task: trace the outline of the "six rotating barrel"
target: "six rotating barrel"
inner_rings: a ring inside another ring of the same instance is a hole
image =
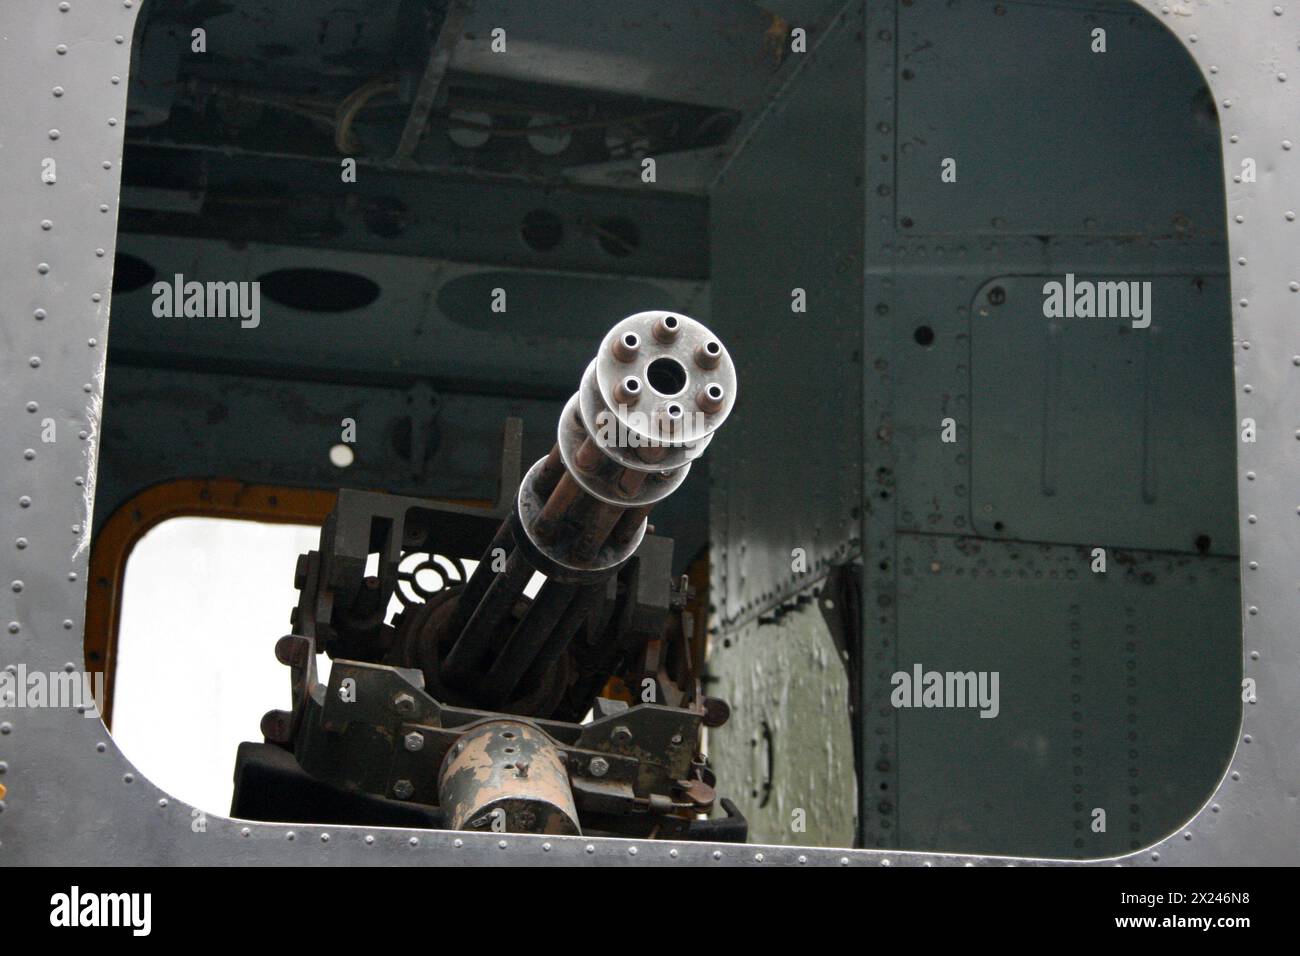
[[[640,546],[652,507],[679,487],[735,404],[736,378],[731,359],[719,340],[703,324],[679,313],[655,311],[628,316],[609,331],[560,417],[556,443],[548,455],[534,464],[522,481],[512,517],[506,521],[463,590],[448,626],[455,640],[443,659],[439,678],[448,685],[477,693],[497,707],[509,702],[527,673],[558,660],[602,591],[604,578],[617,571]],[[547,577],[543,588],[517,621],[514,616],[523,592],[535,570]]]

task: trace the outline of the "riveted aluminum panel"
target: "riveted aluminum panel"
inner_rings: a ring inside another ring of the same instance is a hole
[[[1115,281],[1146,284],[1150,327],[1137,329],[1132,318],[1048,318],[1044,316],[1044,284],[1065,281],[1064,275],[1006,276],[990,279],[975,296],[971,308],[970,498],[974,529],[984,536],[1193,552],[1197,550],[1236,555],[1234,453],[1238,439],[1232,399],[1228,291],[1220,277],[1113,275],[1078,275],[1076,282]]]
[[[733,415],[709,451],[712,481],[712,592],[718,616],[728,624],[753,618],[765,607],[803,587],[812,576],[847,556],[856,547],[862,462],[857,452],[861,430],[862,290],[861,179],[863,46],[860,9],[854,8],[837,18],[717,182],[712,201],[712,329],[727,343],[741,378],[741,396]],[[807,571],[798,570],[794,549],[803,549]],[[795,311],[801,292],[807,309]]]
[[[1221,229],[1222,210],[1215,190],[1188,189],[1213,176],[1214,104],[1191,59],[1168,57],[1168,39],[1159,23],[1126,3],[913,3],[900,6],[898,21],[898,219],[905,232],[919,234],[1126,235],[1147,236]],[[955,159],[958,188],[940,178],[944,159]],[[1096,203],[1087,184],[1105,183],[1108,201]],[[1105,53],[1094,52],[1096,30],[1104,30]]]
[[[1195,812],[1216,785],[1232,752],[1241,708],[1241,650],[1235,632],[1238,619],[1236,558],[1132,552],[1113,553],[1105,573],[1091,573],[1088,548],[905,534],[899,540],[899,670],[999,674],[990,718],[978,707],[915,707],[897,709],[899,784],[889,798],[897,808],[900,846],[919,849],[1080,858],[1120,855],[1174,829]],[[1105,811],[1104,831],[1093,830],[1095,809]]]

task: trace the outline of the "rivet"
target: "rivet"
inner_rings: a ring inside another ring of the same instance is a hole
[[[50,267],[48,263],[43,262],[38,264],[38,273],[44,275],[49,273]]]
[[[134,781],[134,777],[132,773],[127,773],[123,775],[123,782],[126,784],[132,784]]]
[[[51,230],[53,227],[52,221],[48,220],[42,220],[41,225],[42,230],[47,231]]]
[[[29,365],[33,368],[39,368],[41,364],[41,359],[37,356],[32,356],[29,360]]]
[[[24,537],[18,537],[15,542],[16,547],[20,550],[25,549],[28,545],[28,540]]]
[[[47,316],[47,311],[41,308],[37,308],[33,314],[35,319],[39,321],[44,320]]]
[[[68,47],[63,44],[59,44],[56,48],[56,53],[60,55],[65,55],[68,51]]]
[[[251,836],[251,829],[247,827],[243,827],[240,832],[242,836],[246,838]]]
[[[11,583],[11,588],[15,593],[19,593],[22,591],[24,586],[22,580],[16,580]]]
[[[58,140],[61,135],[60,131],[57,129],[49,129],[48,135],[51,140]]]

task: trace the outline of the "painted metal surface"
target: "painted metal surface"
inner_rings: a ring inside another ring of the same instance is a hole
[[[12,178],[0,196],[5,292],[0,330],[0,419],[8,443],[0,472],[1,662],[54,671],[79,668],[87,560],[115,232],[122,125],[135,1],[58,4],[25,0],[0,7],[0,155]],[[1300,504],[1295,495],[1299,356],[1290,324],[1300,280],[1293,258],[1297,183],[1295,4],[1144,1],[1143,5],[1193,55],[1217,106],[1222,128],[1231,275],[1236,417],[1255,421],[1260,439],[1236,445],[1244,674],[1257,683],[1257,703],[1247,704],[1226,772],[1200,808],[1172,833],[1141,830],[1141,847],[1115,859],[1134,864],[1297,863],[1295,832],[1300,730],[1300,647],[1294,639],[1294,569],[1300,556]],[[0,715],[0,752],[7,794],[0,820],[0,857],[11,863],[426,864],[467,860],[510,863],[948,865],[1007,862],[999,858],[898,851],[899,836],[877,809],[865,823],[867,834],[890,849],[857,851],[483,835],[351,827],[308,828],[212,818],[198,831],[191,810],[137,775],[96,720],[65,709],[30,709]],[[874,505],[861,516],[873,628],[896,627],[895,508],[877,506],[879,493],[904,484],[893,472],[892,419],[904,389],[868,338],[861,381],[866,393],[844,413],[858,428],[834,446],[852,476],[862,447],[867,468],[819,495],[835,523],[802,529],[801,540],[826,540],[830,553],[852,539],[851,489],[863,488]],[[867,151],[860,189],[894,188],[895,67],[900,65],[900,6],[855,4],[792,78],[862,37],[866,80],[858,99]],[[854,238],[843,248],[844,286],[824,285],[855,311],[854,274],[864,275],[862,312],[902,307],[911,291],[896,281],[894,264],[909,251],[873,206],[865,221],[867,249],[889,244],[887,262],[864,269]],[[1007,248],[1027,253],[1035,239],[1019,246],[987,241],[969,246],[987,253],[972,277],[1006,275]],[[723,545],[753,533],[734,519],[735,491],[722,487],[717,502]],[[891,754],[866,762],[863,793],[901,774]],[[769,553],[748,567],[765,592],[780,592],[777,560]],[[801,94],[792,81],[751,135],[748,145]],[[799,189],[810,169],[798,160],[778,167],[785,188]],[[784,529],[777,529],[749,547],[790,552]],[[889,685],[863,679],[864,705],[878,704]],[[867,722],[864,736],[888,739],[890,718]],[[57,442],[38,440],[46,417],[57,425]],[[732,592],[731,606],[746,608],[749,586]],[[1006,4],[1017,13],[1065,4]],[[1254,182],[1240,176],[1245,158],[1259,169]],[[737,364],[747,371],[747,355],[736,347]]]
[[[718,778],[749,823],[752,842],[827,847],[853,845],[857,802],[847,670],[815,603],[808,602],[773,622],[754,621],[714,641],[710,660],[717,687],[725,688],[732,718],[723,726],[709,732],[709,756]]]
[[[859,378],[864,346],[860,321],[863,290],[862,185],[862,41],[860,13],[848,13],[837,20],[716,181],[712,199],[712,326],[728,344],[747,385],[744,405],[718,440],[711,473],[711,600],[724,627],[742,624],[852,554],[857,545],[863,461],[858,451],[862,426]],[[794,548],[806,551],[808,573],[792,571]],[[806,299],[806,312],[794,311],[800,292]]]

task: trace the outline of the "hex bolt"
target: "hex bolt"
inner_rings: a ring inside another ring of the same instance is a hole
[[[405,800],[410,798],[414,792],[414,787],[410,780],[400,779],[394,784],[393,791],[394,795],[399,799]]]
[[[393,704],[395,708],[399,713],[407,715],[413,714],[416,709],[416,702],[413,696],[407,693],[399,693],[394,697]]]
[[[629,743],[633,738],[632,730],[624,725],[620,725],[615,727],[612,733],[612,739],[617,742],[622,743]]]
[[[587,769],[590,775],[598,778],[603,777],[608,773],[609,767],[608,761],[604,758],[599,756],[591,759]]]
[[[405,749],[410,752],[418,752],[424,747],[424,738],[422,734],[417,732],[411,732],[405,735],[404,740]]]

